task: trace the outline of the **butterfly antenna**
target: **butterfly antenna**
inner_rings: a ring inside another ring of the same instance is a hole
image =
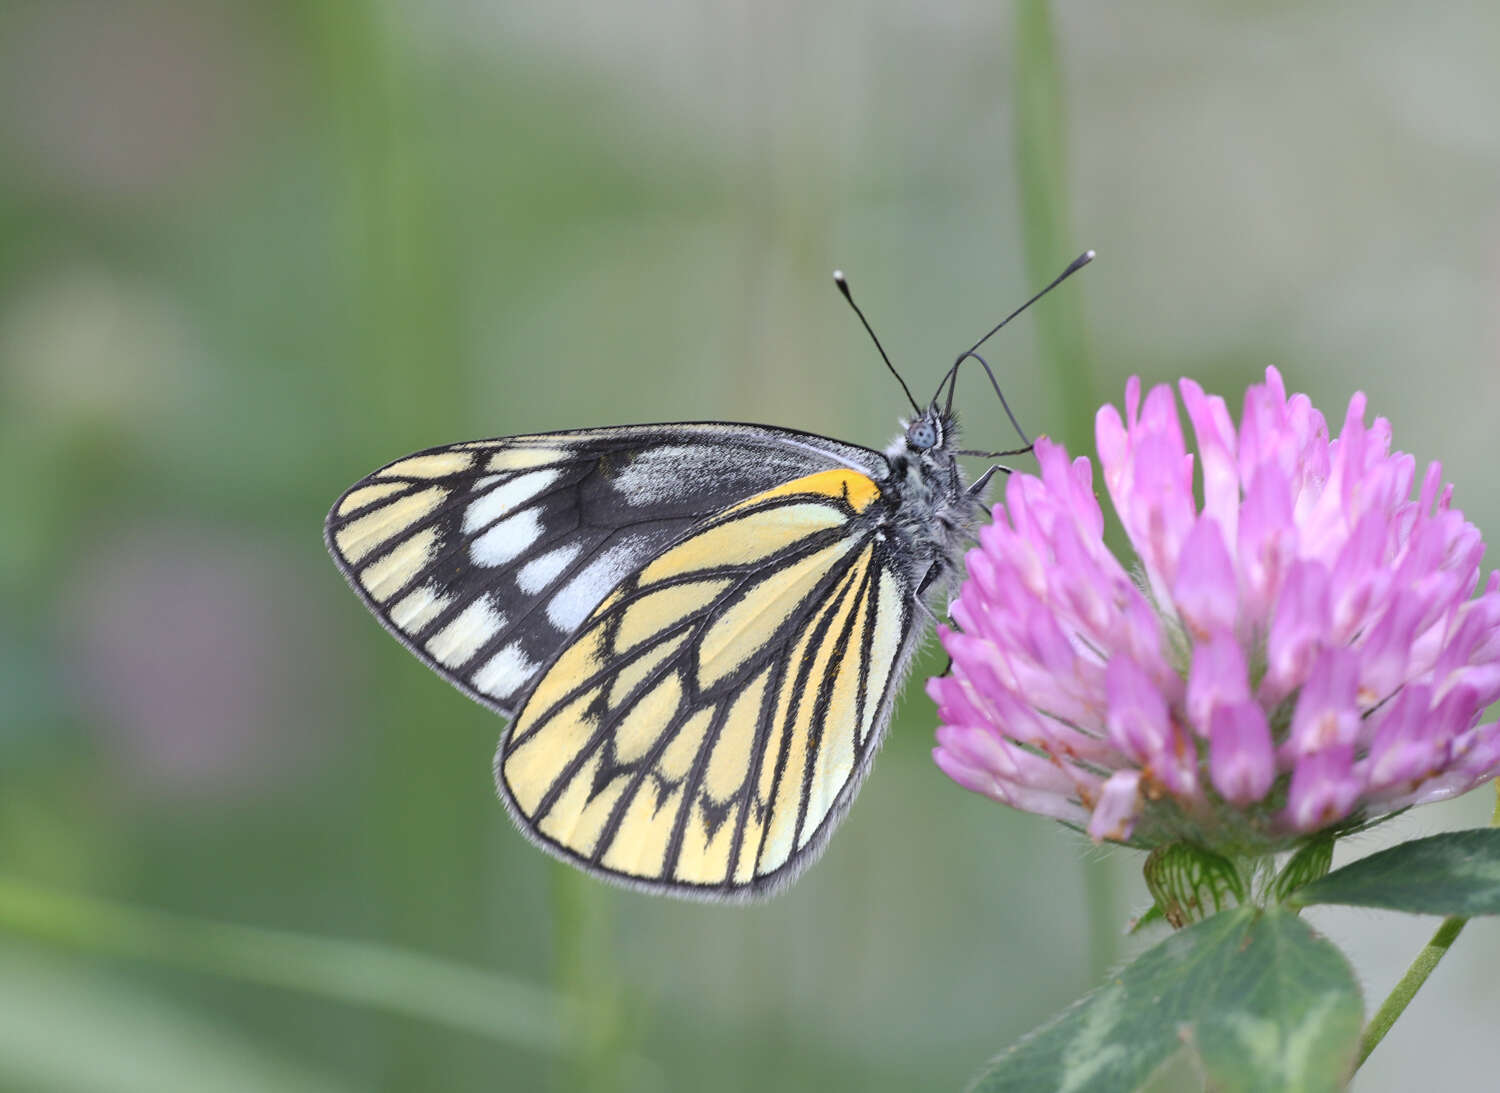
[[[970,357],[978,360],[985,369],[1017,433],[1025,440],[1025,434],[1020,429],[1006,401],[990,366],[977,354],[977,350],[996,333],[1068,278],[1095,259],[1096,252],[1090,249],[1078,256],[1053,280],[1003,319],[991,329],[971,347],[960,355],[944,378],[949,387],[946,404],[947,410],[951,412],[959,366]]]
[[[1028,451],[1032,443],[1020,426],[1005,397],[991,366],[976,352],[969,350],[960,357],[951,370],[952,379],[944,412],[951,415],[955,389],[957,368],[965,359],[972,358],[979,362],[984,369],[1001,403],[1005,413],[1017,434],[1026,446]]]
[[[920,415],[921,410],[905,380],[901,376],[891,361],[861,309],[854,301],[847,280],[841,270],[834,270],[833,277],[838,288],[858,317],[877,348],[887,367],[899,382],[914,411]]]
[[[1096,251],[1088,250],[1075,259],[1051,282],[1007,316],[974,344],[967,352],[972,353],[976,351],[992,336],[1032,305],[1068,278],[1095,259]]]

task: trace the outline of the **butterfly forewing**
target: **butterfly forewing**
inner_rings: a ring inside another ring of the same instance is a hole
[[[810,861],[856,790],[883,732],[897,665],[910,645],[912,595],[877,522],[867,518],[881,491],[866,474],[848,468],[816,472],[763,490],[706,521],[630,575],[603,601],[526,697],[497,754],[497,784],[518,819],[550,851],[619,880],[682,894],[745,896],[774,886]]]
[[[471,696],[509,716],[543,667],[614,587],[697,523],[750,496],[792,479],[836,467],[870,466],[877,453],[791,431],[707,423],[609,428],[479,441],[427,450],[394,462],[352,486],[336,503],[326,521],[324,536],[340,568],[367,605],[417,656]]]

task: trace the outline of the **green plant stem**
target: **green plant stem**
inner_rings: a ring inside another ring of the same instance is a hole
[[[325,938],[200,919],[57,892],[0,875],[0,931],[62,948],[155,963],[286,990],[425,1021],[497,1041],[565,1057],[574,1049],[569,1035],[578,1022],[578,1007],[563,996],[538,987],[429,956],[370,943]]]
[[[1371,1019],[1362,1035],[1356,1065],[1356,1070],[1366,1060],[1404,1011],[1464,928],[1468,920],[1465,916],[1448,916],[1442,922],[1427,945],[1423,948]],[[1500,779],[1494,783],[1497,797],[1491,820],[1491,827],[1500,827]]]
[[[1361,1038],[1356,1067],[1361,1065],[1380,1042],[1405,1009],[1467,923],[1467,917],[1450,916],[1443,920],[1432,938],[1422,950],[1371,1019]]]

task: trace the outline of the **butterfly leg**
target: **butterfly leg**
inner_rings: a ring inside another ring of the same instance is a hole
[[[949,567],[942,559],[934,559],[929,565],[928,569],[919,583],[915,600],[917,607],[929,620],[935,624],[951,620],[951,616],[946,620],[933,611],[927,602],[927,595],[931,588],[947,571]]]
[[[930,566],[919,585],[919,590],[915,601],[919,608],[934,625],[945,621],[938,616],[927,604],[925,598],[925,593],[942,573],[944,566],[940,561],[934,561]],[[948,655],[944,668],[938,675],[947,676],[951,670],[953,662],[952,657]],[[946,621],[952,622],[951,617]]]
[[[924,615],[928,621],[934,624],[938,624],[946,621],[934,612],[930,606],[922,599],[917,599],[916,606],[920,613]]]
[[[984,491],[992,477],[998,472],[1004,472],[1007,476],[1015,469],[1001,464],[993,464],[982,473],[968,486],[967,490],[969,497],[976,497]]]

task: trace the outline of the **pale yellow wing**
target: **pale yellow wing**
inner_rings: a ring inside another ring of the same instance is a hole
[[[884,733],[894,684],[913,641],[912,594],[894,560],[877,485],[858,471],[834,470],[808,475],[751,497],[704,524],[621,583],[599,606],[526,696],[496,755],[496,783],[515,816],[543,847],[575,864],[623,882],[673,894],[714,898],[752,897],[788,879],[814,857],[853,796]]]

